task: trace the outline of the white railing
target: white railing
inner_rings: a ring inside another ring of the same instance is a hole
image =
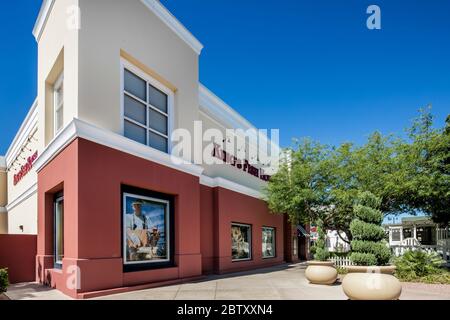
[[[354,265],[352,261],[351,261],[349,257],[332,257],[328,260],[331,261],[333,261],[336,267],[340,267],[340,268],[348,266],[352,266]]]
[[[429,245],[394,245],[390,246],[391,249],[393,254],[397,257],[403,255],[406,251],[410,250],[414,251],[419,250],[424,251],[428,253],[432,253],[434,252],[439,254],[442,258],[442,259],[448,263],[450,263],[450,247],[445,246]]]

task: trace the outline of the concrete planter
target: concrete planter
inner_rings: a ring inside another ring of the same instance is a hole
[[[373,266],[368,267],[360,266],[352,266],[345,268],[348,270],[348,274],[344,278],[342,282],[342,287],[346,295],[352,300],[396,300],[400,297],[402,289],[401,283],[397,278],[393,276],[396,266],[385,266],[381,267]]]
[[[330,261],[309,261],[308,266],[305,272],[305,275],[309,282],[313,284],[330,285],[336,282],[338,273],[334,266],[334,262]]]

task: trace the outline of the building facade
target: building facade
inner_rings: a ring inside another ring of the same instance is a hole
[[[250,160],[224,150],[224,145],[231,140],[243,140],[244,149],[256,148],[238,133],[230,136],[227,129],[255,129],[252,125],[199,82],[199,60],[202,44],[156,0],[45,0],[33,31],[38,43],[38,96],[4,158],[0,159],[0,231],[15,234],[37,234],[36,281],[53,286],[70,296],[79,298],[196,278],[209,273],[222,273],[269,266],[298,258],[296,232],[283,216],[270,213],[261,196],[269,176],[262,165],[249,164]],[[193,144],[199,143],[202,148],[193,148],[175,157],[173,132],[189,133],[192,137],[209,129],[222,132],[224,140],[215,142],[194,138]],[[217,161],[210,163],[198,163],[204,151]]]

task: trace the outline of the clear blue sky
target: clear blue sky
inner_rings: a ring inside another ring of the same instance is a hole
[[[387,133],[401,133],[415,115],[419,107],[432,103],[437,125],[442,126],[446,116],[450,111],[450,0],[391,0],[387,1],[343,0],[213,0],[161,0],[164,5],[206,46],[201,56],[200,73],[201,81],[259,128],[280,128],[282,145],[289,145],[292,137],[308,136],[328,144],[338,144],[344,141],[362,143],[370,132],[377,130]],[[8,146],[36,95],[36,44],[31,33],[40,6],[41,0],[3,1],[0,13],[2,47],[0,51],[2,66],[0,81],[0,154],[4,154]],[[366,8],[371,4],[380,5],[382,13],[382,30],[369,31],[366,27]]]

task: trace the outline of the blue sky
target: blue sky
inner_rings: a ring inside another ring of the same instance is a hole
[[[450,0],[403,0],[375,1],[353,0],[280,0],[275,2],[266,0],[188,0],[161,0],[164,5],[205,45],[200,62],[200,78],[202,82],[259,128],[280,128],[282,146],[289,145],[292,137],[311,137],[327,144],[338,144],[345,141],[363,142],[367,135],[375,130],[385,133],[401,133],[416,115],[418,108],[432,103],[437,125],[442,126],[450,108]],[[4,1],[0,12],[2,48],[0,55],[2,66],[0,81],[0,155],[5,153],[36,95],[36,44],[31,33],[41,0]],[[369,31],[366,27],[366,8],[371,4],[380,5],[382,17],[382,30]]]

